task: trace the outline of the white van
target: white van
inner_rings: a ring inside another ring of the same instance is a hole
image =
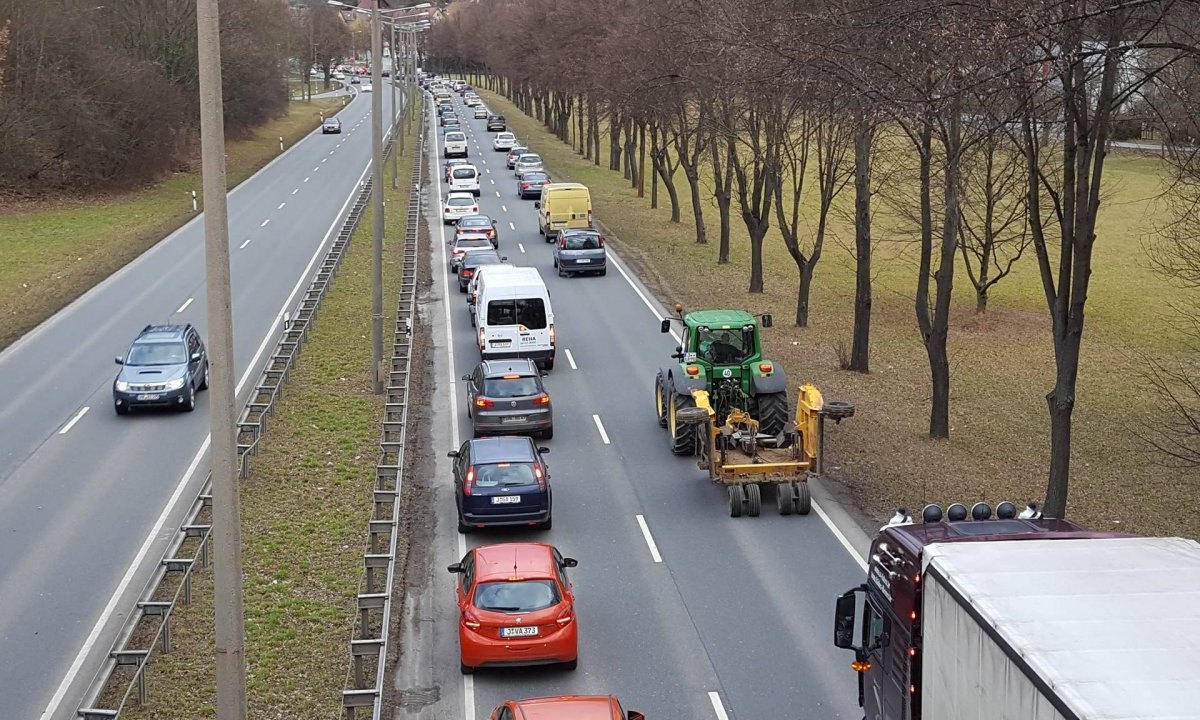
[[[455,193],[461,192],[473,194],[476,198],[480,196],[480,182],[479,171],[472,164],[454,166],[450,172],[448,192]]]
[[[445,158],[456,157],[460,157],[464,158],[468,156],[468,141],[465,133],[457,131],[446,132],[443,142],[443,153]]]
[[[555,357],[555,341],[554,318],[547,289],[537,269],[529,267],[514,267],[507,269],[490,269],[479,278],[475,305],[478,342],[482,359],[529,358],[546,371],[552,370]]]

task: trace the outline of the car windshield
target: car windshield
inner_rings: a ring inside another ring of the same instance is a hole
[[[457,207],[462,206],[470,206],[474,204],[473,198],[469,197],[464,197],[460,198],[456,197],[450,197],[448,200],[448,205]]]
[[[518,613],[525,613],[549,608],[561,601],[556,584],[548,580],[530,580],[513,582],[489,582],[481,583],[476,590],[474,603],[479,609],[499,612]]]
[[[715,364],[737,364],[750,356],[753,352],[753,334],[744,332],[740,329],[727,329],[713,330],[702,328],[697,331],[698,353],[702,359]]]
[[[563,240],[565,244],[565,249],[572,250],[591,250],[600,248],[599,240],[599,236],[591,233],[573,233],[563,235]]]
[[[490,398],[507,398],[526,397],[539,394],[540,391],[536,377],[524,376],[522,377],[496,378],[488,378],[484,380],[483,395]]]
[[[125,365],[136,366],[175,365],[184,363],[187,359],[186,346],[182,343],[145,342],[132,344]]]
[[[547,328],[547,322],[545,308],[541,298],[526,298],[513,300],[494,300],[488,303],[487,320],[487,325],[507,325],[520,324],[532,330],[539,330]]]
[[[473,178],[476,176],[476,170],[469,168],[458,168],[453,171],[453,177],[458,179]]]

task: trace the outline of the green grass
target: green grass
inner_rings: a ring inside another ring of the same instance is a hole
[[[371,214],[365,213],[338,274],[318,313],[312,333],[268,429],[261,452],[252,462],[252,477],[241,486],[245,605],[250,719],[341,717],[341,696],[349,666],[349,648],[372,502],[383,399],[370,393]],[[170,719],[212,716],[215,697],[212,574],[205,570],[196,574],[193,604],[176,610],[173,653],[155,656],[148,672],[151,703],[122,714],[127,718]],[[384,267],[385,328],[392,327],[403,259],[393,250],[403,237],[407,190],[391,190],[386,182],[388,250]],[[398,160],[402,172],[412,164],[410,153]]]
[[[158,242],[195,215],[191,208],[191,191],[202,194],[199,162],[192,169],[174,174],[150,186],[115,195],[56,197],[40,201],[15,203],[0,208],[0,253],[6,261],[0,264],[0,350]],[[279,136],[289,148],[319,124],[322,112],[334,112],[343,102],[338,99],[291,103],[287,115],[269,123],[250,136],[227,143],[228,184],[231,189],[280,154]]]
[[[731,264],[716,266],[718,220],[714,201],[704,203],[710,244],[696,245],[686,182],[678,180],[684,222],[671,224],[666,190],[660,191],[660,210],[649,209],[650,180],[641,199],[620,174],[608,170],[607,132],[602,128],[601,166],[584,159],[501,96],[479,89],[489,108],[507,116],[511,129],[543,155],[554,178],[585,183],[591,188],[596,216],[615,238],[617,250],[630,261],[662,300],[692,307],[728,306],[775,314],[776,326],[765,334],[767,352],[785,365],[791,385],[815,382],[828,397],[855,401],[858,416],[831,429],[828,445],[830,479],[845,485],[853,502],[871,518],[887,517],[898,504],[919,508],[924,502],[1028,500],[1044,496],[1049,440],[1044,396],[1054,384],[1048,313],[1032,253],[1023,258],[1012,276],[993,289],[987,315],[975,315],[973,293],[960,264],[957,268],[950,342],[952,381],[952,440],[947,442],[928,441],[929,368],[915,323],[913,301],[917,268],[912,246],[890,231],[901,223],[877,198],[875,205],[875,271],[870,376],[839,371],[835,345],[850,342],[854,291],[853,228],[847,216],[835,212],[824,256],[816,269],[809,328],[792,327],[798,274],[774,228],[764,242],[766,293],[748,295],[749,247],[734,199]],[[1088,308],[1076,412],[1070,516],[1098,529],[1126,529],[1145,533],[1200,535],[1200,520],[1192,511],[1198,494],[1190,473],[1156,466],[1158,458],[1135,434],[1160,415],[1155,398],[1144,391],[1140,378],[1143,352],[1187,360],[1167,325],[1168,305],[1182,296],[1149,269],[1144,247],[1155,243],[1163,167],[1156,159],[1115,154],[1109,158]],[[852,200],[852,188],[843,192],[840,211]]]

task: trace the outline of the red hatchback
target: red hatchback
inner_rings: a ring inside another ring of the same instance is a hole
[[[616,696],[557,696],[508,701],[493,710],[488,720],[645,720],[645,716],[640,712],[632,710],[625,712]]]
[[[577,566],[576,559],[563,557],[554,546],[541,543],[510,543],[478,547],[469,551],[461,562],[450,565],[448,571],[460,575],[456,594],[460,618],[459,633],[461,671],[468,675],[480,666],[520,666],[561,664],[571,671],[577,667],[578,643],[573,591],[565,570]]]

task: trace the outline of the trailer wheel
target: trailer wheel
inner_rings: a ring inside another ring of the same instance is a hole
[[[777,509],[780,515],[787,516],[792,514],[795,501],[795,497],[792,487],[790,483],[782,483],[777,486]]]
[[[755,517],[759,516],[761,507],[761,491],[760,487],[757,483],[753,483],[746,486],[748,505],[748,516]]]
[[[745,498],[741,486],[737,485],[729,485],[728,488],[729,511],[730,517],[741,517],[742,511]]]
[[[811,509],[811,500],[810,491],[807,483],[798,483],[795,489],[796,491],[796,512],[801,515],[808,515]]]

